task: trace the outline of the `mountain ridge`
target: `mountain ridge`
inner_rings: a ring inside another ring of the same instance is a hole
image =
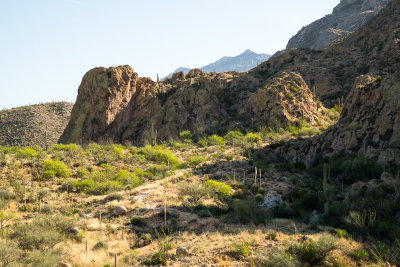
[[[217,72],[240,71],[247,71],[251,69],[256,66],[260,63],[268,59],[272,55],[264,54],[260,53],[260,54],[256,53],[249,49],[247,49],[242,53],[236,56],[225,56],[218,60],[214,62],[200,68],[203,72]],[[163,79],[170,78],[175,73],[182,71],[186,74],[192,69],[185,67],[178,68],[172,73],[168,75]]]

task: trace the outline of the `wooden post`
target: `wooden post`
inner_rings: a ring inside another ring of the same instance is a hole
[[[88,258],[88,242],[86,238],[86,255],[85,266],[86,266]]]
[[[100,232],[101,234],[102,232],[102,215],[100,210],[99,218]]]
[[[24,181],[24,199],[25,207],[27,203],[26,196],[26,184],[25,177],[23,181]]]
[[[243,186],[245,183],[245,172],[243,172]]]
[[[234,183],[236,183],[236,172],[234,170]]]
[[[115,254],[115,258],[114,263],[115,261],[115,267],[117,267],[117,254]]]
[[[255,174],[254,183],[256,186],[257,182],[257,167],[255,167]]]
[[[259,183],[260,181],[260,188],[262,185],[262,171],[260,167],[259,171],[260,179]]]
[[[164,186],[164,224],[166,228],[167,222],[167,210],[166,205],[167,207],[166,202],[167,202],[166,199],[166,186]]]

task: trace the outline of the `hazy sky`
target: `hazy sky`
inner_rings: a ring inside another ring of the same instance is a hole
[[[75,101],[78,87],[84,74],[91,68],[99,66],[114,66],[128,64],[141,76],[156,77],[157,72],[162,78],[179,67],[199,67],[215,61],[223,56],[233,56],[241,53],[248,48],[259,53],[274,53],[285,48],[288,39],[304,26],[330,12],[341,0],[196,0],[73,0],[0,0],[0,108],[7,108],[34,103],[65,100],[71,102]]]

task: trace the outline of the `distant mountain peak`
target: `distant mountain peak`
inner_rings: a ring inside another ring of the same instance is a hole
[[[259,54],[247,48],[244,52],[237,56],[225,56],[214,62],[200,68],[205,72],[218,72],[239,71],[247,71],[255,67],[259,64],[269,59],[271,55],[265,54]],[[182,71],[187,74],[191,69],[180,67],[174,71],[174,73]],[[166,78],[172,77],[173,73],[165,77]]]

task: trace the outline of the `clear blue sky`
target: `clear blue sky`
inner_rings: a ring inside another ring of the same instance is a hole
[[[84,74],[91,68],[99,66],[114,66],[128,64],[141,76],[156,77],[157,72],[162,77],[170,73],[178,67],[199,67],[215,61],[223,56],[231,56],[239,54],[248,49],[261,53],[274,53],[285,48],[288,39],[304,26],[317,19],[331,12],[340,0],[203,0],[192,1],[184,0],[15,0],[0,0],[0,109],[55,100],[75,101],[78,87]]]

